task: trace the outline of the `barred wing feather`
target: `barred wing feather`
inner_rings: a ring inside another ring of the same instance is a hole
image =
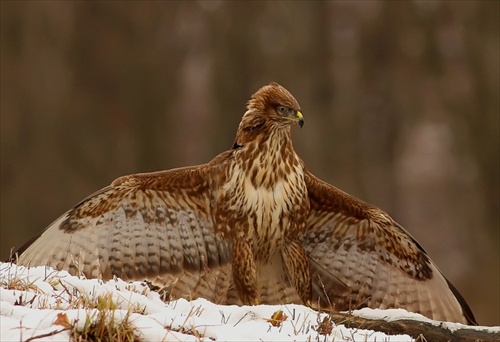
[[[387,214],[379,209],[371,206],[320,180],[310,173],[306,171],[306,181],[311,204],[311,210],[307,225],[307,231],[301,240],[309,257],[342,281],[350,288],[351,292],[347,295],[338,292],[325,272],[321,274],[324,293],[321,306],[332,306],[337,310],[346,310],[364,307],[379,308],[403,308],[437,320],[475,324],[475,320],[470,309],[458,292],[447,280],[413,237]]]

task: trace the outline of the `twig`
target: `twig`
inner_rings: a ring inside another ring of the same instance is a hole
[[[71,328],[64,328],[62,329],[53,331],[48,333],[35,336],[33,336],[25,341],[26,342],[35,341],[33,340],[40,339],[46,337],[52,336],[70,329]]]

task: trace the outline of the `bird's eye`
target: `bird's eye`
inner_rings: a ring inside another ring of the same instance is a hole
[[[288,115],[290,110],[290,108],[283,106],[277,106],[277,109],[280,114],[284,115]]]

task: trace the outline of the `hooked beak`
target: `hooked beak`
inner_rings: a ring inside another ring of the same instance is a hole
[[[296,116],[297,119],[296,119],[301,129],[303,127],[304,123],[304,121],[302,113],[299,111],[297,111]]]

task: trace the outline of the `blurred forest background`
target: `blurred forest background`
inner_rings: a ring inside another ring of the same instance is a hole
[[[289,89],[300,102],[306,119],[304,129],[294,129],[294,146],[314,174],[340,188],[387,211],[416,237],[470,304],[480,324],[500,325],[499,168],[499,1],[309,2],[249,1],[117,2],[1,1],[1,260],[7,259],[10,249],[21,245],[84,197],[104,186],[120,175],[203,163],[232,146],[235,132],[249,97],[260,86],[276,80]]]

